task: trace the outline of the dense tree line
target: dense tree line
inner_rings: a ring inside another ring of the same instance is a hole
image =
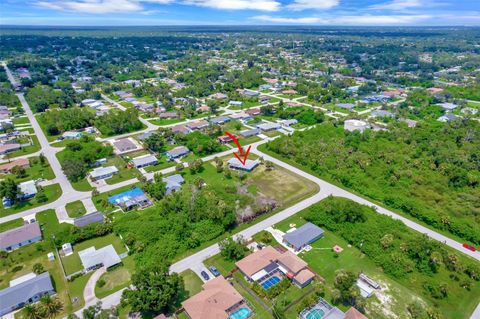
[[[75,107],[70,109],[60,110],[52,110],[48,112],[43,113],[39,116],[39,120],[44,124],[47,134],[52,136],[61,134],[66,131],[75,130],[81,129],[92,125],[95,117],[94,113],[88,110],[80,108]]]
[[[105,114],[96,118],[95,123],[95,127],[104,135],[109,136],[121,134],[130,132],[142,129],[143,125],[138,118],[138,112],[133,109],[129,109],[125,111],[120,111],[112,110]]]
[[[444,230],[477,244],[480,243],[480,228],[478,224],[479,210],[478,206],[480,174],[479,123],[472,121],[460,121],[450,124],[433,123],[420,125],[413,130],[401,125],[392,128],[388,131],[357,133],[346,133],[342,127],[335,127],[329,124],[320,126],[314,129],[271,141],[267,146],[269,150],[290,159],[323,177],[333,181],[410,215],[436,228]]]

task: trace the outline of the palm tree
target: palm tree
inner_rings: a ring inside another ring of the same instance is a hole
[[[60,312],[63,310],[63,305],[61,301],[56,297],[52,298],[52,297],[48,295],[44,295],[40,300],[41,303],[46,315],[49,317],[54,317]]]
[[[42,310],[38,305],[30,304],[24,307],[26,314],[27,318],[30,319],[41,319],[45,318],[45,315]]]

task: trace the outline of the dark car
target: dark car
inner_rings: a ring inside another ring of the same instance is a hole
[[[201,275],[206,281],[210,279],[209,274],[208,276],[207,272],[203,271],[201,271]]]
[[[210,266],[209,269],[212,274],[216,277],[220,276],[220,274],[216,267],[212,266]]]
[[[464,242],[463,247],[474,252],[476,251],[476,248],[465,243]]]

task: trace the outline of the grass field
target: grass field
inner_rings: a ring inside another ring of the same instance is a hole
[[[14,127],[15,125],[24,124],[28,124],[30,123],[28,117],[26,116],[22,116],[24,117],[17,117],[13,118],[12,123],[13,121]]]
[[[108,271],[99,278],[105,280],[105,285],[101,287],[97,285],[95,288],[95,295],[99,298],[103,298],[121,289],[128,287],[130,283],[131,275],[133,274],[135,267],[134,261],[132,256],[128,256],[122,259],[123,265],[116,267],[113,269]]]
[[[14,220],[3,223],[0,224],[0,232],[2,232],[15,228],[22,226],[24,224],[24,220],[21,218],[17,218],[19,219],[14,219]]]
[[[82,216],[86,213],[86,210],[83,204],[80,200],[72,202],[66,204],[66,209],[69,216],[69,217],[74,218],[76,218]]]
[[[73,188],[78,191],[90,191],[94,189],[89,183],[86,177],[76,182],[71,182]]]
[[[185,290],[188,296],[187,298],[192,296],[198,293],[202,290],[203,281],[200,279],[196,273],[189,269],[179,274],[183,278]]]
[[[161,126],[174,124],[179,123],[185,121],[184,119],[157,119],[153,120],[149,120],[149,122],[155,125],[157,125]]]
[[[107,184],[111,185],[114,184],[137,177],[141,174],[137,169],[133,168],[128,168],[125,160],[118,156],[116,156],[108,159],[106,166],[115,166],[119,170],[117,174],[115,174],[111,177],[105,180]]]
[[[48,201],[39,203],[35,197],[28,200],[17,203],[13,206],[9,208],[5,209],[4,207],[0,208],[0,217],[9,215],[40,206],[53,202],[61,196],[62,192],[59,184],[54,184],[43,187]]]
[[[47,161],[42,165],[37,157],[29,157],[30,167],[26,168],[26,176],[21,178],[17,178],[14,174],[0,174],[0,179],[12,178],[18,183],[31,180],[35,180],[41,178],[48,180],[54,179],[55,175],[53,171]]]

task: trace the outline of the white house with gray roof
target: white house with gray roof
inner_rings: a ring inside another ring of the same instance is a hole
[[[97,249],[93,246],[78,252],[80,258],[85,271],[90,271],[96,269],[100,267],[104,267],[107,269],[121,263],[121,260],[119,256],[112,245],[109,245],[99,249]]]
[[[259,164],[259,161],[255,160],[251,160],[247,159],[244,164],[239,160],[237,158],[233,158],[228,161],[228,165],[230,168],[244,171],[249,172],[253,171]]]
[[[287,233],[283,237],[283,243],[292,248],[296,251],[300,251],[306,246],[310,244],[323,237],[324,231],[319,227],[309,222],[293,231]]]
[[[48,272],[44,272],[44,273],[4,289],[0,291],[0,316],[3,316],[11,312],[23,307],[28,304],[34,303],[40,300],[41,297],[45,295],[53,295],[55,292],[50,276]]]
[[[95,181],[112,177],[114,174],[118,173],[118,169],[114,166],[109,166],[107,167],[99,167],[94,169],[90,174],[91,179]]]
[[[0,233],[0,251],[5,251],[9,252],[36,242],[40,241],[42,238],[42,234],[39,225],[35,222],[33,223],[27,224],[20,227],[16,228]]]
[[[132,163],[137,169],[140,168],[152,165],[154,165],[158,164],[158,160],[155,156],[150,154],[146,154],[146,155],[139,156],[132,159]]]

